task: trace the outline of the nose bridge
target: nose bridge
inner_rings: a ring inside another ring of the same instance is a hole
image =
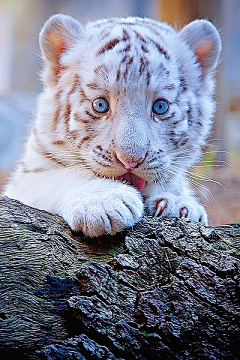
[[[115,150],[116,154],[129,161],[138,161],[145,158],[149,145],[147,130],[146,121],[140,114],[136,114],[136,112],[130,112],[129,109],[125,113],[125,115],[119,119],[118,118],[117,124],[115,140]]]

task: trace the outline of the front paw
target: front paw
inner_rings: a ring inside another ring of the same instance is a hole
[[[64,213],[63,217],[74,231],[81,231],[86,235],[90,237],[100,236],[105,234],[109,234],[113,235],[117,232],[122,231],[124,228],[133,226],[137,222],[139,221],[143,214],[143,204],[140,193],[130,186],[123,184],[115,184],[117,185],[106,189],[101,189],[101,191],[84,194],[79,195],[79,199],[75,200]]]
[[[207,214],[203,206],[199,204],[195,198],[191,196],[186,197],[184,196],[177,196],[167,192],[165,192],[160,195],[149,199],[146,203],[147,209],[149,214],[157,217],[161,217],[168,216],[182,218],[188,218],[192,221],[201,222],[207,225],[208,223],[208,219]]]

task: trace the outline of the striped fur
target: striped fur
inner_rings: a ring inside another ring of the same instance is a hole
[[[161,215],[179,216],[181,207],[187,207],[190,219],[207,221],[206,212],[193,196],[188,184],[186,172],[198,159],[208,136],[215,110],[213,95],[214,86],[213,71],[217,64],[221,48],[220,38],[212,24],[204,20],[197,20],[178,32],[168,25],[150,19],[132,18],[117,18],[100,20],[83,26],[69,16],[55,15],[48,20],[40,34],[40,44],[45,64],[43,75],[45,87],[39,98],[37,115],[24,152],[15,174],[6,190],[6,195],[20,200],[25,203],[63,216],[73,230],[81,231],[90,236],[97,236],[106,233],[112,234],[136,223],[142,217],[144,205],[148,213],[154,213],[158,199],[165,198],[168,204]],[[157,99],[167,100],[170,110],[162,115],[154,114],[152,106]],[[110,110],[104,114],[93,110],[93,101],[98,98],[106,99]]]

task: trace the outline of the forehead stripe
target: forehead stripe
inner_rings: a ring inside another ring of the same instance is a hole
[[[97,55],[98,56],[109,50],[114,48],[121,40],[118,38],[116,38],[112,40],[107,43],[102,47],[98,50]]]
[[[169,60],[170,60],[170,57],[166,50],[158,43],[152,39],[148,37],[149,42],[153,44],[157,49],[159,52],[159,53],[163,54],[166,59]]]

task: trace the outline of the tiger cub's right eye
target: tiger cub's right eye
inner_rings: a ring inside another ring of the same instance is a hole
[[[103,98],[95,98],[97,99],[93,100],[92,105],[93,108],[96,112],[101,113],[107,113],[109,110],[109,104],[107,100]]]

